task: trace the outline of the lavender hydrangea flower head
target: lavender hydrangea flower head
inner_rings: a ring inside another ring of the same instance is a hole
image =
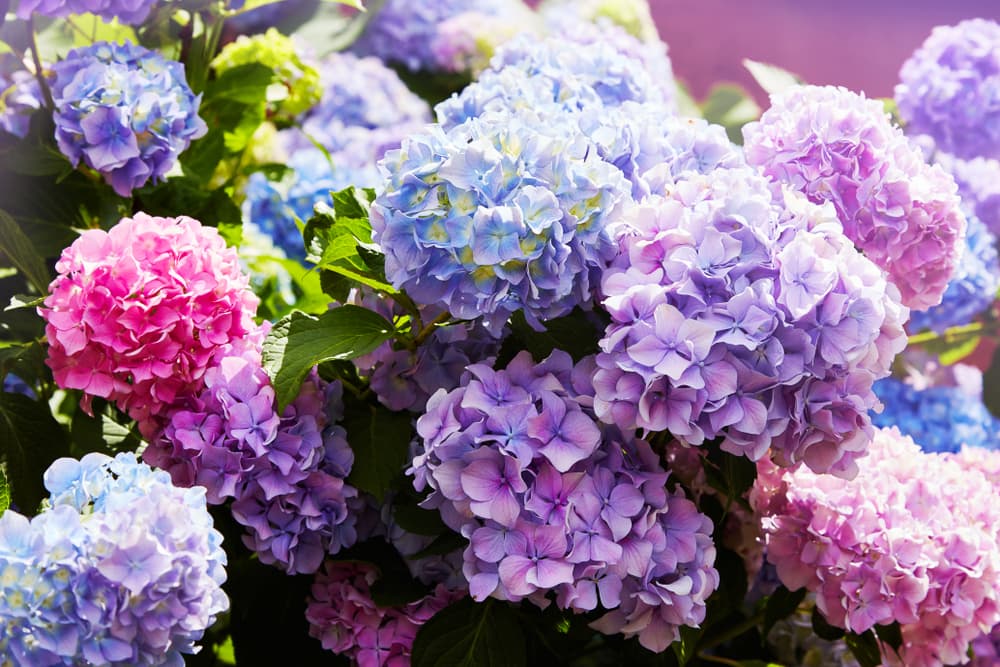
[[[574,366],[567,354],[557,352],[537,365],[525,351],[500,372],[479,364],[471,366],[459,389],[434,394],[416,427],[423,443],[410,469],[416,489],[430,491],[423,506],[440,510],[444,522],[471,540],[465,551],[465,573],[474,599],[531,600],[542,605],[551,591],[559,608],[582,612],[600,609],[607,611],[593,626],[603,633],[634,635],[649,649],[662,652],[678,635],[679,627],[703,621],[705,600],[718,585],[711,523],[682,492],[668,493],[664,487],[667,476],[648,444],[612,427],[601,427],[591,413],[593,359]]]
[[[950,455],[923,453],[912,440],[893,429],[879,429],[858,477],[850,481],[815,474],[803,468],[782,471],[766,461],[760,462],[751,501],[760,514],[767,541],[767,559],[775,565],[781,582],[791,590],[803,588],[816,593],[816,605],[830,624],[860,634],[875,626],[899,622],[903,641],[897,658],[886,655],[887,664],[924,667],[966,663],[971,642],[1000,622],[1000,498],[989,478]]]
[[[961,261],[957,266],[939,305],[912,314],[910,325],[911,331],[931,330],[941,332],[948,328],[969,323],[992,305],[1000,288],[1000,264],[996,245],[998,240],[979,219],[969,215],[967,219],[966,247]]]
[[[902,293],[904,304],[918,311],[938,304],[960,258],[965,227],[954,180],[938,166],[928,166],[917,148],[892,124],[880,103],[838,87],[798,86],[772,98],[772,105],[757,122],[749,123],[743,129],[748,163],[761,167],[768,176],[806,194],[812,202],[833,202],[848,238],[886,272]]]
[[[499,47],[521,34],[530,34],[540,37],[543,33],[544,27],[537,14],[520,0],[507,0],[492,14],[476,10],[460,12],[446,19],[438,26],[431,45],[431,49],[438,67],[444,71],[460,73],[467,72],[477,75],[489,66],[490,61]]]
[[[613,320],[599,343],[603,352],[597,358],[595,411],[602,420],[626,428],[667,431],[692,446],[721,436],[725,451],[758,460],[768,452],[785,466],[803,461],[815,470],[851,476],[873,432],[866,412],[877,403],[870,385],[888,374],[891,361],[906,343],[902,325],[908,312],[880,270],[848,242],[830,206],[819,207],[790,190],[783,192],[756,171],[745,167],[684,174],[674,183],[669,197],[649,197],[627,213],[619,230],[622,251],[602,280],[603,306]]]
[[[0,54],[0,129],[21,139],[28,134],[31,114],[42,107],[42,94],[36,77],[26,69],[22,61],[11,53]]]
[[[74,166],[82,161],[100,173],[119,195],[127,197],[138,187],[162,180],[191,141],[205,135],[207,127],[197,113],[201,97],[193,94],[185,79],[184,66],[179,62],[167,60],[157,53],[127,42],[122,45],[99,42],[90,46],[70,51],[66,58],[53,66],[54,79],[52,89],[55,106],[56,139],[61,151]]]
[[[107,23],[115,19],[126,25],[137,25],[146,19],[155,3],[155,0],[21,0],[17,5],[16,15],[21,19],[28,19],[34,14],[55,18],[60,18],[72,14],[90,13],[99,16]]]
[[[372,204],[373,238],[386,252],[386,278],[423,305],[438,305],[462,320],[481,317],[491,331],[497,334],[510,315],[520,309],[531,324],[568,313],[574,306],[589,303],[594,279],[615,253],[608,226],[614,221],[620,203],[628,197],[628,185],[619,170],[602,161],[573,125],[566,123],[539,123],[528,114],[496,113],[479,117],[447,131],[437,126],[405,140],[400,150],[388,152],[381,165],[386,175],[385,189]]]
[[[934,156],[934,161],[953,176],[958,186],[958,191],[964,207],[984,224],[994,236],[1000,234],[1000,161],[994,159],[976,158],[969,160],[961,160],[947,154],[938,152]]]
[[[970,19],[953,26],[936,26],[926,40],[903,65],[895,92],[898,109],[909,133],[930,135],[943,151],[966,159],[978,157],[1000,158],[1000,25],[993,21],[984,19]]]
[[[230,604],[221,587],[225,580],[226,555],[200,489],[179,489],[170,484],[169,476],[136,461],[134,454],[122,454],[113,459],[101,454],[89,454],[80,460],[59,459],[45,472],[45,483],[52,496],[46,509],[31,521],[10,509],[0,519],[0,655],[14,666],[97,664],[106,665],[183,664],[183,654],[194,653],[204,632]]]
[[[539,11],[548,17],[570,16],[574,19],[590,22],[604,26],[609,24],[644,42],[651,42],[659,39],[657,29],[651,13],[648,0],[546,0],[539,6]]]
[[[880,427],[896,427],[904,434],[913,438],[925,452],[958,452],[965,446],[1000,449],[1000,421],[994,418],[978,396],[971,396],[958,387],[938,386],[917,389],[910,384],[893,378],[887,378],[875,383],[874,390],[884,407],[881,413],[872,415],[873,424]]]

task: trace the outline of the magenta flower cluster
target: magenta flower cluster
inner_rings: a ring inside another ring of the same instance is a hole
[[[722,437],[723,450],[757,460],[769,451],[784,466],[803,461],[816,471],[852,476],[872,434],[868,411],[877,404],[871,384],[889,373],[890,362],[906,343],[902,326],[908,312],[878,267],[857,251],[843,233],[831,207],[813,205],[793,191],[783,192],[754,169],[718,169],[705,175],[689,172],[674,184],[669,197],[649,197],[628,213],[622,227],[621,253],[602,279],[603,305],[613,320],[600,342],[594,409],[600,419],[626,429],[666,430],[689,445]]]
[[[423,442],[410,470],[417,490],[431,490],[423,505],[439,510],[446,524],[469,538],[464,569],[472,597],[481,601],[489,597],[515,601],[527,598],[543,606],[552,592],[559,607],[580,612],[606,610],[593,626],[603,633],[636,636],[650,650],[663,651],[678,635],[680,626],[695,626],[705,618],[705,601],[718,585],[711,523],[682,492],[670,493],[664,488],[668,475],[647,443],[597,423],[592,414],[592,361],[575,366],[567,354],[559,352],[536,364],[525,351],[514,358],[505,370],[496,371],[485,365],[472,365],[460,389],[434,394],[416,427]]]
[[[994,21],[983,19],[970,19],[953,26],[938,26],[902,66],[894,97],[908,133],[916,135],[925,134],[931,136],[944,151],[962,158],[1000,157],[1000,26]]]
[[[400,667],[410,664],[410,653],[419,628],[439,611],[462,595],[439,585],[428,595],[404,606],[380,607],[372,599],[371,587],[379,578],[374,565],[357,561],[331,561],[318,573],[312,586],[306,613],[311,636],[321,641],[323,648],[348,657],[361,667]]]
[[[960,258],[965,227],[954,180],[939,167],[927,165],[918,149],[892,124],[880,103],[839,87],[799,86],[772,98],[772,105],[757,122],[747,124],[743,129],[747,162],[762,168],[767,175],[804,193],[813,203],[832,202],[848,238],[886,272],[902,293],[904,304],[919,311],[939,303]]]
[[[918,667],[965,663],[970,643],[1000,621],[1000,497],[988,478],[945,455],[924,454],[912,440],[893,429],[877,431],[867,460],[856,479],[849,481],[815,474],[804,469],[781,471],[765,461],[758,465],[758,478],[751,499],[761,516],[767,543],[767,559],[776,566],[781,582],[790,589],[805,588],[816,593],[816,604],[829,623],[860,634],[878,624],[900,623],[903,641],[899,656],[885,655],[889,663]]]
[[[248,279],[241,272],[236,251],[228,248],[216,229],[205,227],[192,218],[156,218],[139,212],[132,218],[124,218],[109,231],[87,230],[63,252],[55,267],[58,274],[39,312],[45,320],[49,352],[47,362],[59,387],[82,390],[88,403],[91,397],[104,397],[141,422],[161,413],[181,396],[198,388],[218,349],[246,337],[254,328],[253,318],[258,301],[248,287]]]
[[[233,517],[248,530],[242,540],[264,563],[275,564],[291,573],[315,573],[326,556],[355,543],[355,515],[348,507],[358,492],[344,481],[353,464],[353,454],[345,438],[347,432],[335,423],[341,416],[342,408],[339,383],[325,384],[314,376],[306,380],[298,397],[279,415],[271,382],[261,366],[259,342],[250,341],[219,356],[204,377],[203,389],[177,402],[163,418],[143,455],[146,461],[169,472],[177,486],[199,485],[206,488],[209,502],[217,504],[234,497]]]
[[[187,84],[183,64],[166,59],[158,53],[128,42],[121,44],[99,42],[74,50],[53,66],[52,93],[55,105],[56,140],[60,150],[75,167],[81,162],[98,171],[120,196],[129,197],[133,191],[151,181],[155,183],[161,181],[190,143],[207,132],[207,127],[198,114],[201,96],[196,96]]]
[[[93,452],[80,459],[58,459],[43,476],[51,497],[43,511],[31,520],[10,509],[0,519],[0,654],[6,666],[25,667],[64,665],[181,665],[184,655],[197,652],[196,643],[230,604],[222,586],[225,580],[226,555],[221,546],[222,535],[214,529],[202,489],[181,489],[171,486],[169,476],[138,462],[133,454],[120,454],[114,459]]]

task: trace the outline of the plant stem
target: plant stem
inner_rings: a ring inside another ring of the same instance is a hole
[[[757,626],[764,620],[764,612],[762,611],[746,619],[742,622],[723,632],[714,636],[697,647],[700,652],[714,647],[732,639],[738,637]]]
[[[733,667],[742,667],[742,663],[732,659],[706,654],[701,652],[697,654],[699,659],[720,664],[727,665]]]
[[[439,315],[431,322],[421,329],[414,339],[414,343],[418,345],[422,344],[436,329],[440,325],[450,319],[450,315],[447,311]]]
[[[41,89],[46,107],[52,113],[55,109],[53,97],[47,81],[44,75],[35,33],[34,19],[32,15],[27,22],[30,52],[31,50],[35,71],[35,75]]]
[[[985,322],[973,322],[973,323],[949,328],[940,333],[930,331],[922,332],[908,337],[908,345],[918,345],[939,340],[946,343],[958,342],[987,332],[987,328]]]

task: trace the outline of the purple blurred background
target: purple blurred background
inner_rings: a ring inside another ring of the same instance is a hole
[[[797,74],[810,83],[843,85],[873,97],[891,97],[901,63],[923,42],[933,26],[978,17],[1000,20],[1000,0],[649,0],[662,38],[668,42],[676,76],[687,84],[695,98],[702,99],[713,84],[724,80],[742,84],[766,107],[766,97],[741,66],[743,57],[779,65]]]

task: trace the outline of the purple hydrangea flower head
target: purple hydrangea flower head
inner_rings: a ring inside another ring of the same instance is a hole
[[[183,655],[197,652],[196,642],[230,604],[221,587],[225,580],[226,555],[221,546],[222,536],[214,529],[202,489],[181,489],[171,485],[169,475],[138,462],[133,454],[122,454],[113,459],[100,454],[89,454],[80,460],[58,459],[45,474],[45,482],[52,495],[43,513],[30,520],[9,509],[0,520],[0,628],[0,653],[14,666],[96,664],[183,664]]]
[[[248,530],[243,541],[265,563],[274,564],[292,573],[315,573],[325,556],[355,542],[354,517],[347,506],[358,492],[344,481],[354,461],[344,430],[329,417],[342,414],[340,384],[323,384],[315,375],[306,380],[298,397],[279,415],[276,410],[274,389],[261,365],[259,340],[245,346],[221,352],[205,377],[204,389],[179,400],[158,426],[146,426],[150,443],[143,455],[146,461],[169,472],[176,485],[204,487],[210,503],[220,503],[233,496],[233,517]]]
[[[926,452],[958,452],[965,446],[1000,449],[1000,421],[994,418],[978,396],[971,396],[959,387],[947,386],[937,386],[918,389],[907,383],[891,377],[876,382],[874,389],[884,407],[881,413],[872,415],[873,424],[880,427],[896,427],[904,434],[911,437]]]
[[[82,161],[99,172],[118,194],[125,197],[148,182],[161,181],[191,141],[204,135],[208,129],[198,114],[200,96],[195,96],[186,82],[183,65],[142,47],[128,43],[122,45],[99,42],[90,46],[70,51],[66,58],[53,66],[54,78],[52,89],[55,105],[56,140],[62,153],[75,165]]]
[[[1000,25],[993,21],[984,19],[970,19],[953,26],[936,26],[927,39],[902,66],[899,83],[894,90],[900,116],[905,121],[908,133],[931,135],[943,151],[967,159],[978,157],[1000,158]]]
[[[31,114],[42,107],[42,97],[37,78],[25,68],[24,63],[11,53],[0,54],[0,129],[19,138],[25,137],[28,133]]]
[[[724,450],[757,459],[769,452],[785,465],[803,461],[816,470],[851,476],[872,432],[866,411],[877,403],[870,387],[876,378],[887,376],[892,358],[906,344],[902,325],[908,312],[877,266],[860,254],[844,235],[831,207],[816,206],[790,190],[782,191],[754,170],[743,168],[681,173],[668,197],[651,196],[626,213],[620,229],[621,252],[602,280],[603,304],[612,321],[600,343],[594,409],[601,419],[627,429],[667,430],[688,445],[722,437]]]
[[[503,14],[511,0],[387,0],[367,25],[363,34],[351,45],[351,50],[357,54],[375,56],[388,63],[396,63],[410,70],[448,71],[452,63],[441,56],[444,52],[440,44],[435,45],[441,27],[450,19],[465,12],[475,12],[493,18]]]
[[[816,474],[803,468],[782,470],[762,460],[750,501],[761,516],[769,561],[775,565],[781,582],[791,590],[803,588],[816,593],[816,606],[830,624],[860,634],[877,624],[900,623],[903,642],[898,657],[885,656],[888,664],[927,666],[966,663],[971,642],[1000,622],[1000,548],[1000,498],[989,478],[954,455],[926,453],[896,429],[879,429],[857,478],[849,481]]]
[[[436,66],[443,71],[460,73],[467,72],[477,75],[489,66],[490,60],[500,46],[521,34],[542,35],[544,26],[536,13],[520,0],[506,0],[487,12],[477,9],[460,12],[449,17],[438,25],[430,46]]]
[[[985,224],[991,233],[995,236],[1000,233],[1000,161],[986,158],[975,158],[968,160],[961,160],[947,154],[938,152],[933,157],[935,162],[953,176],[958,186],[958,191],[964,207],[972,214],[968,217],[975,217]]]
[[[1000,262],[997,251],[996,238],[979,219],[969,215],[967,221],[966,248],[939,305],[912,314],[910,325],[911,331],[931,330],[941,332],[948,328],[969,323],[988,308],[994,301],[1000,285]]]
[[[72,14],[90,13],[99,16],[107,23],[115,19],[126,25],[137,25],[146,19],[155,3],[155,0],[23,0],[17,4],[17,18],[27,19],[36,14],[54,18],[60,18]]]
[[[649,445],[611,426],[602,426],[593,416],[592,359],[575,367],[567,354],[556,352],[538,365],[524,351],[502,371],[474,364],[458,389],[434,393],[416,427],[422,440],[410,470],[417,490],[430,490],[423,506],[439,510],[445,523],[471,540],[464,553],[464,572],[474,599],[531,600],[542,605],[551,592],[560,608],[577,611],[606,611],[593,627],[608,634],[636,635],[645,647],[662,652],[678,635],[680,626],[700,623],[705,614],[704,600],[718,586],[711,522],[681,493],[674,495],[665,491],[667,475]]]
[[[489,329],[497,334],[511,314],[521,309],[529,322],[537,325],[540,319],[558,317],[591,300],[592,280],[615,253],[609,229],[623,200],[628,199],[627,183],[619,171],[599,158],[573,124],[551,122],[540,124],[527,113],[494,112],[446,131],[436,126],[406,139],[399,150],[389,152],[381,165],[386,175],[385,188],[372,205],[373,238],[386,252],[386,278],[421,304],[441,306],[460,319],[482,318]]]
[[[295,150],[287,164],[290,170],[279,182],[272,181],[262,172],[252,173],[245,188],[243,207],[243,220],[256,226],[271,238],[275,245],[289,257],[303,261],[306,256],[303,238],[298,225],[311,218],[316,203],[332,204],[330,193],[349,187],[374,187],[380,184],[380,177],[372,162],[367,166],[354,166],[334,162],[318,148],[311,146]],[[340,156],[331,156],[335,161]]]
[[[767,175],[804,193],[812,202],[833,202],[848,238],[887,273],[903,295],[903,304],[919,311],[939,303],[961,255],[966,220],[959,206],[955,183],[940,167],[927,165],[918,149],[890,121],[881,104],[842,88],[800,85],[772,98],[772,105],[757,122],[747,124],[743,130],[748,163],[762,168]]]

